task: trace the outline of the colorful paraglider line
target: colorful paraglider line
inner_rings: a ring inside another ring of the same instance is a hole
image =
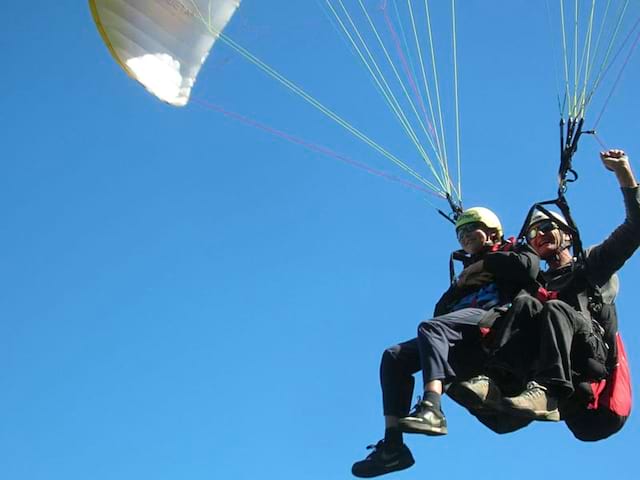
[[[327,147],[305,140],[257,121],[235,112],[230,111],[220,106],[199,98],[192,96],[191,101],[206,109],[221,113],[227,117],[280,138],[291,143],[296,144],[315,152],[334,158],[368,173],[402,185],[408,188],[440,198],[445,198],[442,194],[426,188],[383,171],[374,168],[362,162],[350,158],[332,150]]]
[[[629,50],[621,68],[620,69],[611,89],[597,118],[593,128],[594,132],[597,127],[619,83],[625,70],[628,65],[633,54],[640,40],[640,31],[636,36],[634,42]],[[640,24],[640,18],[639,18],[623,43],[623,46],[628,40]]]

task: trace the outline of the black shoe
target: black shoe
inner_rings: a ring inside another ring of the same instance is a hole
[[[406,417],[399,419],[399,428],[404,433],[419,433],[432,436],[445,435],[448,433],[446,419],[442,411],[438,408],[434,406],[431,402],[423,400],[416,405],[411,413]]]
[[[373,452],[367,456],[364,460],[354,463],[352,467],[352,474],[357,477],[364,478],[369,478],[409,468],[415,463],[413,456],[407,446],[403,444],[398,447],[391,447],[385,444],[384,440],[380,440],[376,445],[369,445],[366,449],[373,449]]]

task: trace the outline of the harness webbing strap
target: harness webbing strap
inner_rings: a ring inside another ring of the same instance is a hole
[[[558,187],[557,198],[536,203],[531,207],[518,236],[518,241],[523,243],[533,214],[537,210],[545,214],[549,218],[553,217],[545,206],[554,205],[560,210],[568,225],[559,225],[560,229],[572,236],[573,255],[578,258],[583,258],[583,248],[579,230],[572,216],[565,194],[567,190],[567,184],[578,180],[578,172],[573,169],[572,161],[578,147],[578,143],[583,133],[594,133],[589,131],[583,131],[584,118],[575,119],[570,117],[566,122],[563,117],[560,122],[560,164],[558,172]]]

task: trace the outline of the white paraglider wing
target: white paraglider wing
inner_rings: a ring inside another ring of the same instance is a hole
[[[185,106],[198,73],[216,39],[225,27],[239,5],[240,0],[89,0],[93,17],[102,37],[112,54],[125,71],[159,99],[175,106]]]

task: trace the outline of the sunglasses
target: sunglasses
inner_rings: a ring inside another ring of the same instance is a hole
[[[532,240],[537,237],[539,233],[545,234],[559,228],[559,226],[554,222],[550,220],[546,220],[536,224],[528,230],[527,235],[528,240]]]
[[[482,223],[478,222],[474,222],[462,226],[457,229],[456,232],[457,237],[458,241],[461,241],[463,237],[470,233],[479,229],[482,229],[483,225]]]

